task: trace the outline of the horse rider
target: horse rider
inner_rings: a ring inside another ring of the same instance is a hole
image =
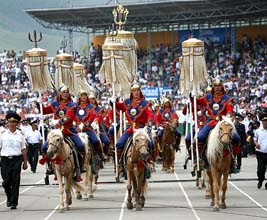
[[[96,134],[94,130],[91,125],[95,118],[95,106],[91,104],[87,92],[83,90],[80,90],[78,97],[77,106],[77,110],[74,119],[75,122],[78,127],[78,130],[85,132],[88,136],[89,140],[92,145],[94,151],[96,151],[101,159],[104,160],[104,156],[103,155],[102,150],[99,139],[98,139]]]
[[[104,144],[103,149],[105,154],[107,154],[109,150],[109,148],[110,142],[103,125],[104,121],[104,108],[100,107],[97,102],[95,94],[92,91],[89,95],[89,100],[91,104],[95,106],[95,112],[96,116],[95,117],[95,121],[99,124],[100,138],[101,142]],[[103,157],[100,159],[104,159]]]
[[[204,107],[206,110],[208,118],[206,122],[202,128],[199,132],[197,136],[198,142],[198,149],[199,155],[201,160],[205,159],[204,158],[205,147],[208,136],[210,132],[216,125],[219,121],[221,116],[227,116],[232,117],[234,112],[233,103],[233,98],[226,94],[222,79],[218,76],[212,81],[212,88],[211,93],[207,93],[202,97],[197,99],[197,106]],[[234,132],[232,142],[234,151],[238,151],[239,148],[240,138],[238,134]]]
[[[58,120],[58,123],[56,125],[57,128],[61,128],[64,136],[68,136],[74,143],[74,144],[79,152],[78,154],[76,158],[79,157],[78,155],[83,154],[84,154],[85,151],[84,146],[78,134],[78,132],[73,122],[77,109],[77,105],[72,100],[71,96],[69,92],[69,88],[65,85],[63,85],[58,89],[59,93],[59,94],[56,99],[52,103],[47,106],[43,106],[43,113],[44,115],[53,113],[55,121],[56,120]],[[74,179],[78,182],[78,181],[82,181],[80,176],[83,169],[83,163],[81,159],[80,160],[79,158],[77,163],[77,158],[75,163],[76,167],[76,175]],[[42,147],[42,150],[44,154],[46,154],[48,147],[48,141],[46,141]],[[49,158],[45,156],[38,162],[43,163]],[[37,104],[37,107],[40,108],[39,104]]]
[[[202,130],[201,129],[208,119],[207,113],[204,105],[201,105],[197,106],[197,119],[195,122],[194,107],[192,104],[191,111],[192,118],[195,123],[192,123],[193,139],[195,135],[195,124],[199,125],[198,126],[198,130]],[[189,159],[191,159],[191,132],[188,132],[185,138],[185,142],[187,150],[189,155]],[[189,104],[188,104],[186,105],[185,105],[182,111],[183,115],[189,114],[189,112],[187,112],[189,108]],[[207,93],[211,92],[211,88],[209,85],[206,89],[206,93]],[[199,94],[198,98],[202,97],[205,95],[202,93],[200,94]],[[195,147],[195,143],[193,143],[194,145]]]
[[[153,119],[153,114],[150,108],[151,104],[151,103],[146,100],[142,92],[141,91],[141,87],[139,83],[134,81],[131,85],[131,87],[130,98],[125,99],[125,100],[120,102],[116,102],[116,109],[120,110],[123,112],[125,112],[129,125],[123,133],[118,141],[116,145],[117,151],[117,157],[120,162],[119,167],[119,171],[120,173],[124,172],[123,166],[121,158],[125,145],[128,139],[133,136],[134,128],[136,129],[145,127],[147,123],[149,129],[151,130],[152,129]],[[152,142],[149,142],[150,153],[153,149],[153,145]],[[111,100],[114,101],[116,100]]]
[[[159,129],[158,128],[158,133],[157,135],[159,140],[161,140],[163,133],[165,126],[166,128],[167,123],[176,123],[177,125],[175,132],[176,136],[176,139],[175,148],[177,152],[180,148],[181,134],[178,130],[179,120],[178,116],[175,110],[172,106],[171,102],[168,98],[164,98],[163,100],[162,107],[157,113],[155,119],[156,124]]]

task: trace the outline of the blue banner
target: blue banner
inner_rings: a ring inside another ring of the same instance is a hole
[[[159,99],[161,95],[165,95],[172,94],[173,91],[174,90],[168,87],[158,87],[160,88],[154,87],[142,87],[141,89],[143,94],[144,94],[146,99],[149,100],[155,99]]]
[[[193,33],[193,37],[204,41],[206,42],[210,41],[215,43],[219,43],[221,44],[225,42],[226,33],[226,29],[224,28],[215,28],[213,29],[207,29],[189,30],[179,30],[178,33],[178,40],[179,44],[184,41],[187,40]]]

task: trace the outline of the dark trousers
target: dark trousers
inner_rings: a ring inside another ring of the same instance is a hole
[[[258,180],[259,182],[263,182],[265,179],[265,175],[267,163],[267,153],[263,153],[256,151],[257,163],[257,172]]]
[[[38,143],[36,144],[30,144],[28,145],[28,149],[27,153],[28,161],[31,167],[31,171],[36,172],[36,170],[38,162],[39,152],[40,144]]]
[[[19,192],[20,180],[22,161],[22,156],[18,156],[11,158],[5,157],[1,157],[1,175],[3,180],[2,184],[4,188],[7,198],[7,203],[8,203],[12,206],[17,206],[18,204]]]

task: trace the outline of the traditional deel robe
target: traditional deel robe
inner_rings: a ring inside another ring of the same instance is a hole
[[[43,107],[43,113],[44,115],[49,114],[54,114],[54,118],[55,120],[59,119],[60,120],[60,124],[62,124],[63,128],[62,133],[67,135],[70,134],[74,135],[77,134],[77,130],[75,128],[73,124],[73,122],[77,109],[77,104],[72,101],[71,97],[66,101],[62,102],[64,101],[60,100],[60,95],[59,97],[58,95],[57,100],[53,101],[49,106]]]
[[[210,93],[207,93],[204,97],[200,98],[197,99],[197,105],[203,108],[203,106],[206,110],[207,121],[206,124],[213,127],[217,124],[219,120],[219,116],[225,116],[229,114],[233,115],[234,111],[233,105],[232,104],[233,98],[226,94],[223,94],[216,96]]]
[[[76,125],[80,125],[82,123],[86,124],[88,122],[92,123],[94,121],[95,117],[95,106],[89,103],[82,103],[78,102],[77,110],[75,115],[74,120],[76,123]],[[84,126],[84,131],[91,130],[91,129],[92,128]]]
[[[155,118],[157,124],[163,127],[163,129],[166,125],[167,124],[163,122],[170,122],[174,120],[177,120],[178,122],[178,116],[175,110],[172,108],[164,107],[166,108],[161,108],[158,112]]]
[[[206,114],[208,118],[206,123],[203,127],[198,134],[198,137],[199,143],[204,143],[207,139],[209,132],[215,127],[219,120],[220,115],[221,116],[225,116],[228,114],[233,115],[234,111],[234,109],[232,103],[233,98],[226,94],[214,95],[211,93],[207,93],[204,97],[200,98],[197,99],[197,105],[203,105],[206,109]],[[234,150],[237,154],[240,150],[239,143],[240,142],[240,138],[238,134],[234,132],[232,141],[234,149]]]
[[[143,96],[141,96],[139,100],[133,100],[132,97],[129,98],[122,102],[117,102],[116,104],[116,108],[126,113],[126,117],[130,125],[126,130],[125,133],[133,134],[133,125],[136,129],[144,127],[148,121],[153,120],[153,114],[151,108],[150,110],[151,103],[145,100]]]

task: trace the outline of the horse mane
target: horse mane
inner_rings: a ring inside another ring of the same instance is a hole
[[[59,129],[52,129],[48,134],[47,138],[49,141],[52,137],[57,136],[58,136],[63,139],[63,135],[61,130]]]
[[[237,132],[236,131],[234,124],[231,119],[231,118],[223,116],[221,121],[219,121],[216,125],[211,131],[208,137],[207,148],[207,158],[209,162],[210,162],[216,158],[219,157],[223,157],[223,148],[218,136],[220,127],[224,122],[226,122],[232,126],[232,135]]]
[[[133,139],[133,144],[135,141],[137,136],[142,135],[146,137],[148,141],[149,139],[150,141],[150,138],[148,134],[144,128],[138,128],[140,129],[136,129],[134,130]]]

